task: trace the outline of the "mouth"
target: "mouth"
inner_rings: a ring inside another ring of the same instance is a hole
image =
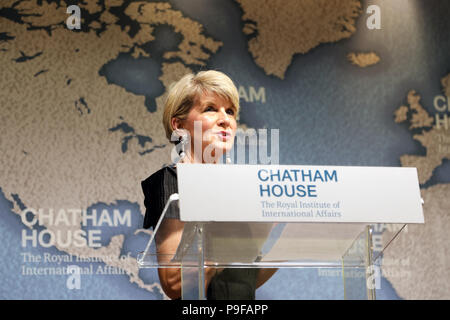
[[[216,134],[218,135],[220,140],[223,141],[229,141],[227,140],[231,139],[231,133],[227,131],[221,131]]]

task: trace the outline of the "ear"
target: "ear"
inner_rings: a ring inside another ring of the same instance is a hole
[[[182,121],[179,119],[175,117],[174,116],[171,120],[171,123],[172,127],[174,130],[182,128]]]

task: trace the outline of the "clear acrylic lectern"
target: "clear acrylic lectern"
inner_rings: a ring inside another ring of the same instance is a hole
[[[394,232],[384,232],[381,241],[377,243],[377,249],[373,245],[373,226],[356,223],[272,223],[220,222],[186,222],[180,244],[175,253],[159,255],[154,244],[157,238],[157,229],[153,242],[146,253],[142,252],[138,255],[139,268],[181,268],[182,276],[182,299],[196,300],[205,298],[204,277],[205,268],[307,268],[339,270],[342,275],[342,288],[345,299],[375,299],[375,291],[376,261],[384,250],[402,230],[404,225],[391,228]]]
[[[139,253],[137,260],[140,268],[182,268],[182,299],[205,299],[205,268],[241,268],[310,268],[339,270],[342,277],[342,296],[346,299],[375,299],[376,282],[380,276],[378,260],[385,249],[409,223],[425,223],[416,168],[372,167],[288,166],[180,164],[177,168],[179,194],[171,196],[144,252]],[[164,234],[166,224],[172,222],[164,214],[171,205],[179,205],[180,218],[184,223],[184,229],[177,249],[164,255],[157,252],[158,234]],[[387,230],[380,233],[380,225],[388,226]]]

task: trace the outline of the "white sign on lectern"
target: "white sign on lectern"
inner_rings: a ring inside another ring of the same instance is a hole
[[[236,221],[259,222],[320,222],[403,223],[424,223],[417,168],[391,167],[304,166],[288,165],[237,165],[215,164],[181,164],[177,165],[180,212],[180,220],[185,221]]]

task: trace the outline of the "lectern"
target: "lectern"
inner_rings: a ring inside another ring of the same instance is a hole
[[[182,299],[205,299],[205,268],[317,268],[333,268],[342,271],[342,288],[345,299],[375,299],[376,280],[378,267],[375,263],[385,249],[409,223],[424,223],[417,172],[416,168],[308,166],[177,164],[179,193],[171,196],[144,252],[139,252],[137,260],[140,268],[182,268]],[[180,220],[185,222],[180,244],[175,252],[163,255],[156,251],[155,240],[166,218],[164,214],[170,206],[179,206]],[[379,224],[393,224],[388,230],[374,237]]]

